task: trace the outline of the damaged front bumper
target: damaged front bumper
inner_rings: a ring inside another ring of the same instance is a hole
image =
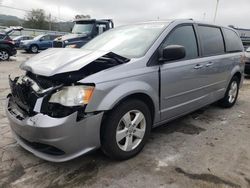
[[[12,92],[7,99],[6,110],[7,117],[8,117],[13,134],[18,142],[21,146],[35,155],[43,159],[54,162],[60,162],[67,161],[100,147],[100,130],[103,112],[94,113],[81,115],[79,119],[80,111],[75,111],[62,116],[54,117],[41,111],[42,107],[47,101],[46,99],[48,95],[41,96],[32,100],[27,101],[22,93],[22,90],[18,90],[18,87],[24,87],[25,83],[20,85],[20,81],[14,81],[10,80],[10,84]],[[26,98],[34,98],[34,92],[27,90],[31,95],[27,96],[26,92]],[[26,79],[21,79],[26,82]]]
[[[66,117],[60,118],[53,118],[43,114],[39,113],[31,117],[24,117],[23,119],[19,117],[21,113],[16,107],[14,103],[10,102],[10,99],[8,99],[7,103],[6,113],[10,123],[11,128],[16,139],[21,146],[35,155],[43,159],[54,162],[61,162],[70,160],[88,152],[95,149],[100,147],[100,127],[102,119],[103,112],[87,117],[77,122],[77,112],[74,113]]]

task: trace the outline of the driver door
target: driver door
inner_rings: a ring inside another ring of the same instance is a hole
[[[52,47],[52,42],[50,38],[50,35],[45,35],[47,36],[43,36],[40,41],[40,48],[42,49],[46,49]]]
[[[182,59],[174,61],[165,62],[161,64],[160,69],[160,78],[161,88],[160,92],[161,104],[161,120],[171,119],[182,115],[198,108],[206,103],[207,98],[207,94],[206,89],[203,89],[203,86],[206,85],[207,80],[207,76],[205,73],[203,68],[204,64],[200,60],[200,56],[197,39],[194,27],[191,23],[190,25],[184,25],[178,26],[172,30],[163,43],[161,49],[169,45],[180,45],[185,47],[186,57]]]

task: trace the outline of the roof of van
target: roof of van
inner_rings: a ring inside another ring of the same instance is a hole
[[[157,23],[168,24],[176,22],[180,24],[185,23],[193,23],[205,25],[212,26],[220,27],[225,28],[227,28],[235,31],[235,29],[230,27],[217,24],[209,22],[199,21],[193,20],[192,18],[188,18],[186,19],[175,19],[159,20],[155,20],[143,22],[139,22],[138,24],[149,23]]]

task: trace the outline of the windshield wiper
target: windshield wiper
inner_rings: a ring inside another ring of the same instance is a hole
[[[124,57],[112,52],[109,53],[99,58],[100,59],[106,60],[107,61],[115,63],[114,62],[114,61],[119,64],[121,64],[126,63],[130,61],[130,59]]]

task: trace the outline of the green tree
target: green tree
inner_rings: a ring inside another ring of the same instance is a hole
[[[45,11],[42,9],[32,9],[32,11],[28,12],[25,17],[25,20],[23,26],[28,28],[39,29],[49,29],[49,23],[48,16],[46,16]]]

